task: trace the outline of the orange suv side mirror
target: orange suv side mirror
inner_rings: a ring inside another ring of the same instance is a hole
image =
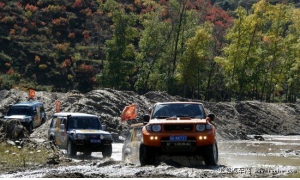
[[[210,121],[214,121],[215,119],[215,115],[211,113],[209,113],[207,117],[211,118],[210,119]]]
[[[143,124],[147,124],[150,120],[150,115],[147,114],[143,116]]]

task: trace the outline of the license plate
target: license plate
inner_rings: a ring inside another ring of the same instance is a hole
[[[166,143],[168,147],[169,146],[191,146],[191,143],[187,142],[173,142],[171,143]]]
[[[186,141],[187,140],[187,136],[170,136],[170,141]]]
[[[91,139],[91,143],[101,143],[101,140],[99,139]]]

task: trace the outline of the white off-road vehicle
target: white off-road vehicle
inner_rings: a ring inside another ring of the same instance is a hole
[[[112,153],[112,144],[113,140],[112,136],[109,132],[105,131],[106,127],[101,122],[98,116],[90,114],[82,113],[60,112],[53,115],[48,133],[48,139],[53,141],[59,148],[67,150],[67,155],[70,157],[76,156],[77,152],[82,152],[86,155],[91,155],[92,152],[102,152],[103,158],[111,157]]]

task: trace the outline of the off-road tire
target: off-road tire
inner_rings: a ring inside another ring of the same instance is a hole
[[[76,146],[71,140],[68,140],[67,149],[67,153],[68,157],[72,157],[76,156],[77,153]]]
[[[102,156],[105,158],[110,158],[112,154],[112,144],[108,145],[105,145],[103,148],[102,152]]]
[[[50,141],[55,145],[56,145],[55,138],[56,137],[52,136],[49,138],[49,142]]]
[[[215,143],[211,145],[209,145],[205,148],[205,152],[204,161],[207,166],[216,166],[218,163],[218,150],[217,143],[215,140]]]
[[[141,166],[149,165],[153,165],[155,160],[155,158],[153,152],[151,152],[150,147],[145,146],[147,145],[141,144],[140,143],[139,154],[139,158]]]
[[[28,131],[30,135],[33,131],[33,126],[32,122],[31,122],[27,124],[26,128]]]

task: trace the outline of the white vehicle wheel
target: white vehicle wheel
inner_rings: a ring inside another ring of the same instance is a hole
[[[105,158],[110,158],[112,154],[112,145],[111,144],[107,146],[104,146],[104,148],[102,152],[102,156]]]
[[[76,156],[77,150],[76,152],[76,147],[72,142],[71,140],[68,141],[67,150],[67,155],[70,157]]]
[[[27,129],[30,135],[33,131],[33,125],[31,121],[27,126]]]

